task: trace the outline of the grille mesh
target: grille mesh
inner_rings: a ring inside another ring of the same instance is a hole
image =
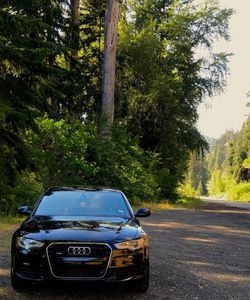
[[[101,278],[105,275],[111,254],[111,250],[109,246],[105,244],[87,244],[89,243],[81,244],[83,243],[75,244],[67,244],[62,243],[58,244],[51,244],[47,249],[47,253],[51,269],[53,275],[57,277],[72,278]],[[68,252],[68,248],[72,246],[75,247],[88,247],[91,249],[91,253],[88,255],[70,255]]]

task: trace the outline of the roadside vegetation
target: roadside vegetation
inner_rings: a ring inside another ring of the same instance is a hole
[[[23,222],[25,218],[24,218],[17,216],[3,216],[0,220],[0,231],[3,232],[8,231],[12,231],[14,229],[13,225],[19,224]]]
[[[191,157],[188,171],[185,183],[182,188],[185,192],[194,195],[206,195],[215,196],[231,200],[235,200],[243,202],[250,202],[250,171],[247,170],[250,169],[250,118],[249,116],[239,132],[228,131],[217,140],[211,141],[210,151],[202,158],[194,154]],[[246,172],[245,177],[240,175],[241,170],[245,168]]]
[[[187,197],[179,199],[174,203],[168,202],[169,201],[157,203],[155,202],[144,202],[140,204],[141,206],[145,207],[150,208],[152,212],[159,210],[163,210],[180,209],[195,209],[201,207],[205,205],[205,202],[198,198],[190,198]],[[135,207],[138,208],[139,208],[139,206]]]
[[[32,207],[37,196],[49,186],[78,185],[94,185],[115,187],[123,190],[134,204],[153,201],[158,203],[168,201],[174,204],[179,198],[177,188],[183,181],[191,152],[201,156],[209,145],[196,128],[198,106],[207,95],[211,96],[223,90],[230,54],[214,52],[213,45],[215,40],[221,39],[228,40],[228,23],[233,11],[229,9],[222,9],[215,0],[197,4],[191,0],[164,0],[122,1],[118,27],[119,35],[118,43],[114,117],[110,135],[104,139],[100,133],[103,133],[101,107],[105,9],[107,1],[85,0],[80,2],[80,7],[74,6],[72,1],[59,0],[15,1],[1,1],[0,8],[0,200],[1,215],[12,215],[18,206],[27,204]],[[197,57],[196,53],[202,47],[204,55]]]

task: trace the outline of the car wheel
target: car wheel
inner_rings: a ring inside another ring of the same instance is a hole
[[[28,286],[27,281],[19,278],[13,273],[13,270],[11,273],[11,285],[14,290],[19,291],[27,290],[28,288]]]
[[[147,262],[146,266],[144,268],[144,274],[143,278],[139,279],[141,280],[136,280],[133,284],[135,285],[133,286],[135,291],[137,292],[144,293],[148,290],[149,286],[149,263]]]

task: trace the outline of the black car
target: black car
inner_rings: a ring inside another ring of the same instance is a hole
[[[30,216],[13,235],[11,251],[12,255],[11,277],[12,287],[17,290],[27,289],[35,282],[57,281],[96,282],[125,282],[132,286],[139,291],[146,291],[149,283],[149,241],[137,218],[150,216],[149,209],[139,209],[135,215],[124,193],[118,190],[98,188],[65,187],[47,189],[39,198],[32,213],[27,206],[23,206],[18,209],[19,213]]]

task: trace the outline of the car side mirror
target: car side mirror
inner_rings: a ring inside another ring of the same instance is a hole
[[[22,215],[30,215],[31,213],[31,211],[30,211],[28,206],[22,206],[18,208],[18,213]]]
[[[151,213],[150,209],[146,208],[139,208],[137,212],[135,213],[135,217],[140,218],[147,217],[151,215]]]

